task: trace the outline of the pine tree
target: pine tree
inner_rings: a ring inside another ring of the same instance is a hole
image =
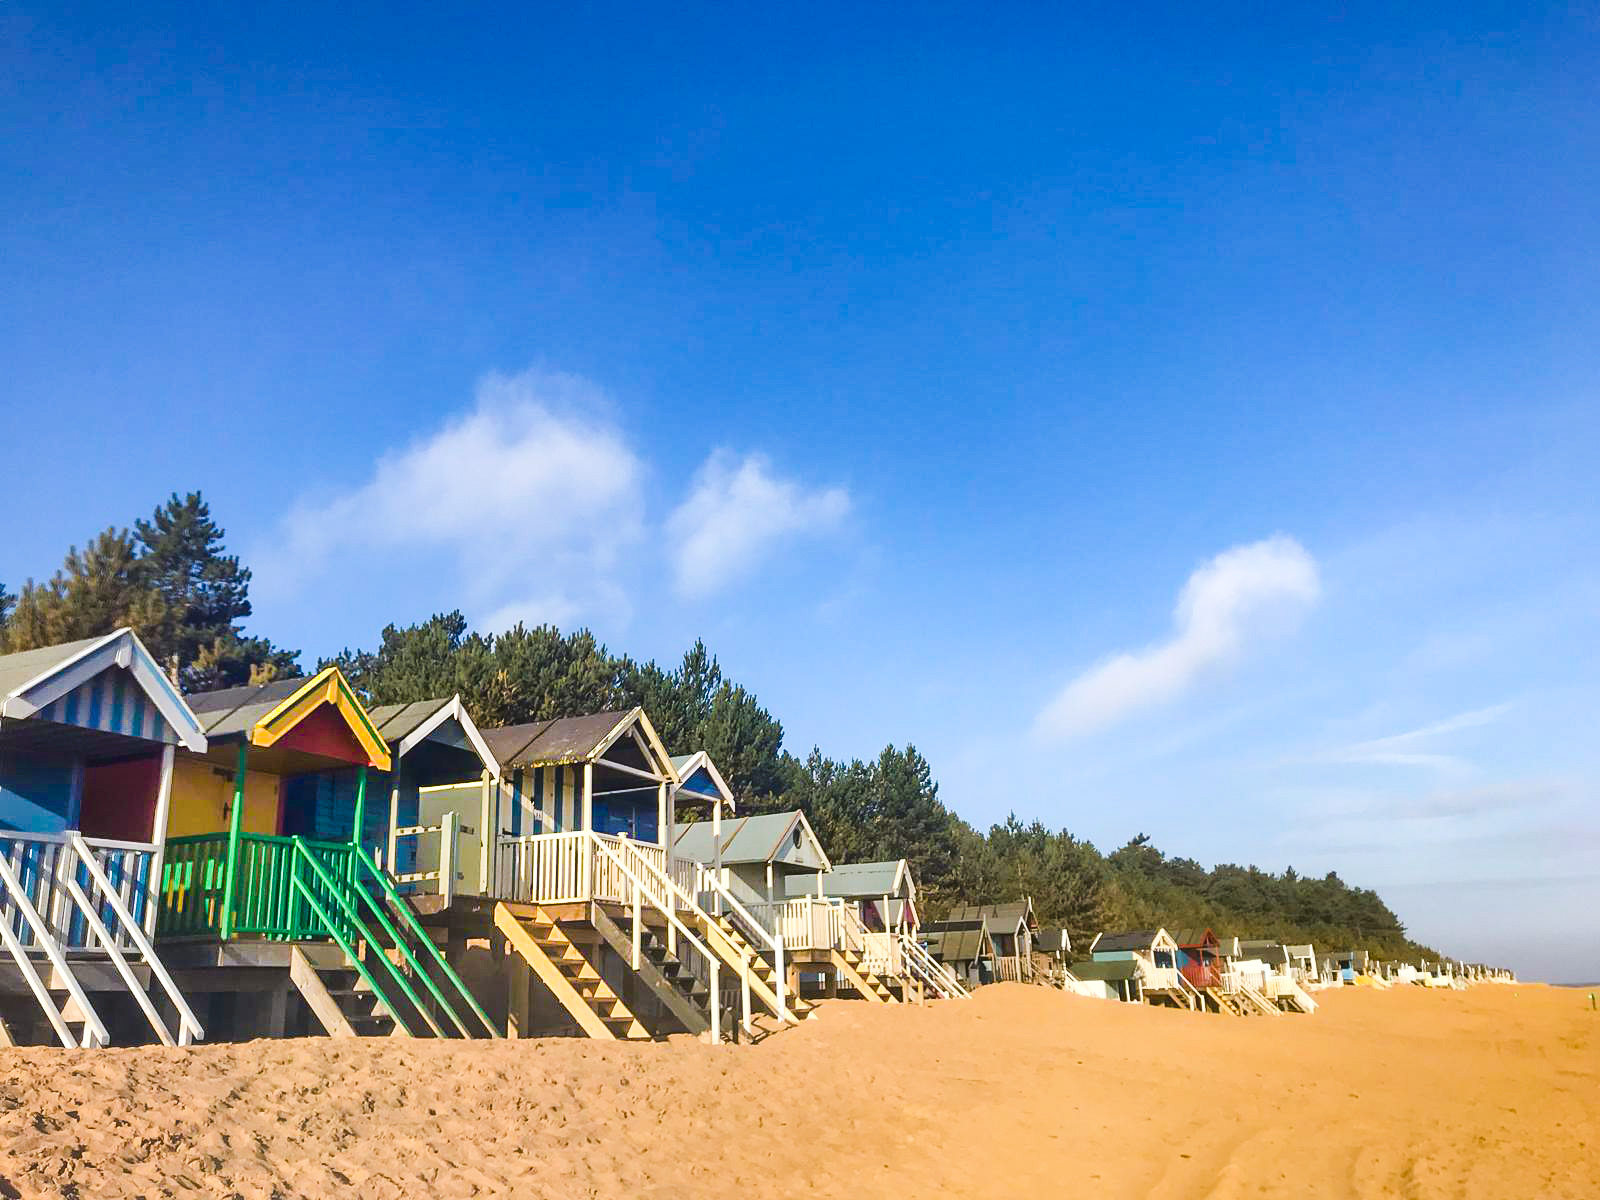
[[[256,682],[296,673],[297,652],[282,650],[265,639],[244,636],[239,624],[253,611],[247,594],[252,573],[233,555],[225,554],[223,529],[212,519],[208,506],[198,491],[181,498],[175,493],[146,520],[136,521],[135,530],[141,553],[134,573],[138,582],[161,598],[160,620],[140,633],[154,656],[163,663],[177,663],[181,685],[192,691]]]
[[[143,635],[159,627],[166,615],[163,599],[146,585],[140,573],[134,541],[127,531],[110,528],[82,549],[71,547],[61,569],[45,584],[26,581],[6,622],[3,633],[5,650],[12,652],[100,636],[126,625]]]

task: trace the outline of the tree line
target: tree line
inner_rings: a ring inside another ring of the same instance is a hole
[[[460,695],[484,728],[642,705],[671,753],[707,750],[733,791],[740,813],[802,808],[835,863],[907,857],[918,881],[926,919],[961,903],[997,903],[1031,895],[1041,923],[1065,926],[1080,948],[1099,930],[1162,926],[1368,950],[1387,956],[1438,956],[1409,940],[1399,919],[1371,889],[1352,888],[1332,873],[1319,879],[1228,864],[1206,869],[1192,859],[1166,856],[1141,833],[1108,855],[1068,831],[1012,816],[982,831],[961,818],[942,801],[932,767],[914,745],[886,746],[874,759],[833,759],[814,747],[801,759],[785,749],[783,727],[748,688],[726,677],[714,654],[699,640],[671,667],[612,653],[590,631],[519,625],[498,635],[474,632],[458,611],[408,626],[388,625],[371,649],[348,649],[330,659],[374,705]],[[130,625],[186,691],[202,690],[301,674],[298,653],[244,632],[251,572],[225,550],[224,534],[199,492],[171,497],[146,520],[102,532],[81,550],[73,546],[50,580],[25,582],[14,595],[0,583],[0,650],[13,651],[90,637]]]

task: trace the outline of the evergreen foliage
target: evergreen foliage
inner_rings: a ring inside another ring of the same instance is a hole
[[[229,686],[296,674],[296,653],[243,633],[239,623],[252,612],[247,593],[251,573],[223,550],[223,533],[198,491],[180,499],[176,494],[132,530],[112,528],[101,533],[82,550],[72,546],[60,570],[45,583],[26,581],[7,619],[0,623],[0,646],[9,652],[100,636],[124,626],[133,628],[157,660],[172,671],[186,692]]]

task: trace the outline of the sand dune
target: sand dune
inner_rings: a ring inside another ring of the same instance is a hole
[[[1535,986],[1483,986],[1467,992],[1341,990],[1313,1017],[1243,1020],[1123,1006],[1008,984],[981,990],[973,1001],[910,1010],[831,1002],[817,1021],[754,1046],[610,1045],[560,1040],[506,1043],[276,1041],[175,1050],[0,1050],[0,1196],[458,1197],[1056,1196],[1087,1187],[1099,1195],[1226,1198],[1259,1196],[1600,1197],[1600,1020],[1581,993]]]

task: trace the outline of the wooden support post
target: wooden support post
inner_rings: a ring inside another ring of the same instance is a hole
[[[245,787],[249,742],[247,733],[238,748],[227,854],[224,873],[224,890],[220,928],[220,939],[226,941],[232,937],[238,859],[242,828],[242,815],[245,799]]]
[[[481,774],[481,802],[480,844],[478,884],[474,894],[483,895],[491,894],[490,871],[494,856],[494,846],[497,840],[498,820],[494,798],[491,773],[486,767]]]
[[[399,810],[401,790],[401,776],[403,759],[397,756],[393,762],[390,796],[389,825],[386,841],[386,858],[383,866],[393,874],[398,871],[397,855],[398,851],[398,840],[396,832],[399,822]]]
[[[504,1035],[510,1040],[531,1037],[531,987],[532,969],[522,957],[508,948],[504,961],[508,972],[507,985],[507,1011]]]
[[[352,845],[358,849],[361,847],[364,822],[365,798],[368,774],[368,768],[365,763],[358,767],[352,838]],[[349,879],[354,884],[359,878],[356,857],[352,855],[349,866]]]
[[[143,925],[146,934],[153,939],[162,890],[162,876],[167,825],[169,818],[176,746],[168,744],[163,748],[158,789],[150,839],[155,848],[151,863]]]
[[[593,831],[593,762],[586,762],[583,767],[582,779],[581,814],[581,829]]]

